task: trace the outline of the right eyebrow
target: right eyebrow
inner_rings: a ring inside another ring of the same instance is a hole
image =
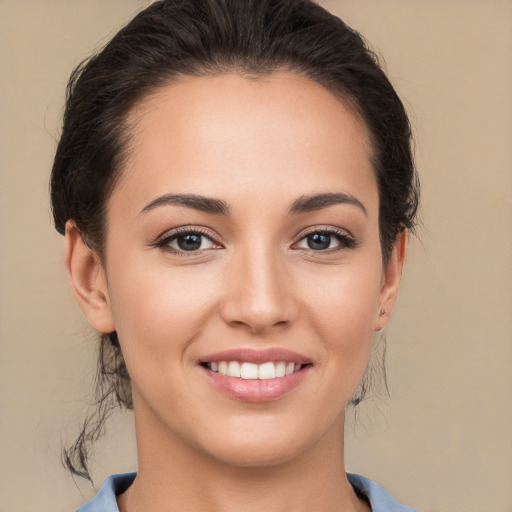
[[[165,194],[153,200],[142,209],[140,213],[145,213],[161,206],[172,205],[178,205],[212,214],[223,215],[229,215],[229,206],[224,200],[192,194]]]

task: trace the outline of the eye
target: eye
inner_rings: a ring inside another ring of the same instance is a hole
[[[208,249],[213,247],[213,242],[204,235],[197,233],[189,233],[187,234],[182,234],[177,236],[172,240],[168,242],[168,245],[173,248],[185,251],[194,251],[202,249]]]
[[[200,231],[187,229],[172,233],[158,241],[156,245],[163,249],[174,253],[193,252],[220,248],[220,246],[213,241],[211,237]]]
[[[301,238],[295,247],[299,249],[304,249],[316,251],[323,251],[350,248],[354,247],[356,244],[355,240],[345,232],[341,232],[329,230],[318,230],[309,233]]]

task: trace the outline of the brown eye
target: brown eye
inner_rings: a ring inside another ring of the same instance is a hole
[[[165,250],[177,253],[192,252],[220,248],[210,237],[205,234],[198,231],[188,230],[190,231],[181,231],[168,236],[159,241],[156,245]]]
[[[308,247],[313,250],[322,250],[329,249],[331,245],[331,235],[326,233],[314,233],[307,236],[306,239]]]
[[[176,238],[176,242],[179,249],[186,251],[193,251],[201,249],[203,235],[195,234],[184,234],[186,235],[181,235]]]
[[[311,232],[302,237],[294,248],[310,250],[317,252],[326,251],[333,251],[352,248],[356,247],[357,243],[350,235],[345,232],[340,232],[333,230],[320,230]]]

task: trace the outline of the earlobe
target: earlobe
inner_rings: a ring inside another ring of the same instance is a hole
[[[75,298],[83,311],[92,327],[98,331],[108,333],[115,330],[110,303],[105,274],[99,255],[87,245],[73,221],[67,221],[65,231],[65,266]]]
[[[379,332],[386,326],[397,298],[400,281],[407,251],[408,237],[408,231],[405,229],[398,233],[395,240],[390,257],[383,271],[383,276],[380,296],[378,313],[374,329]]]

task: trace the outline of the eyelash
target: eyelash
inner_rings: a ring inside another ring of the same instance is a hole
[[[180,250],[170,247],[170,244],[181,236],[188,235],[196,235],[206,238],[213,244],[217,246],[215,249],[223,247],[216,242],[210,232],[199,228],[182,227],[175,230],[171,234],[166,234],[161,237],[152,245],[164,251],[180,256],[195,255],[202,251],[212,250],[214,248],[191,250],[192,251]],[[294,250],[310,251],[314,253],[331,253],[355,248],[358,244],[356,240],[349,234],[345,231],[332,228],[316,228],[302,234],[298,241],[293,244],[292,247],[311,236],[317,234],[332,236],[340,243],[339,247],[318,250],[302,248],[298,248]]]
[[[308,237],[316,234],[327,235],[335,238],[339,243],[338,247],[321,250],[301,249],[305,251],[309,250],[315,253],[331,253],[356,248],[358,244],[356,240],[348,233],[345,231],[331,227],[329,228],[315,228],[300,235],[299,241],[293,244],[296,245],[300,242]]]
[[[170,244],[181,236],[190,235],[197,235],[205,238],[212,242],[212,244],[220,246],[220,244],[216,243],[211,233],[200,228],[183,227],[175,230],[171,234],[166,234],[159,238],[153,245],[153,246],[165,251],[181,257],[181,256],[194,255],[202,251],[200,250],[202,249],[190,251],[180,250],[170,247]],[[211,249],[203,249],[203,250],[213,250]]]

